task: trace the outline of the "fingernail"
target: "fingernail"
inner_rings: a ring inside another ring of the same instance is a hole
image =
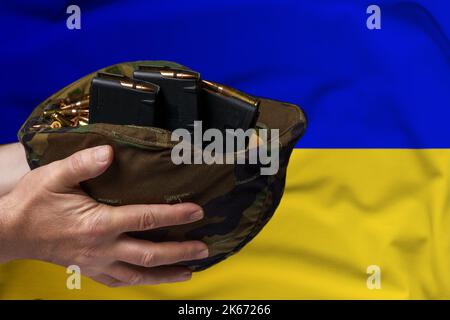
[[[196,257],[196,259],[203,259],[208,257],[209,253],[209,252],[208,248],[204,249],[200,250],[202,251],[197,252]]]
[[[102,147],[97,147],[95,151],[95,158],[98,163],[103,163],[107,161],[109,156],[109,147],[107,146],[100,146]]]
[[[190,215],[190,220],[192,221],[196,221],[202,219],[204,215],[203,210],[199,209],[201,210],[199,210],[195,212]]]

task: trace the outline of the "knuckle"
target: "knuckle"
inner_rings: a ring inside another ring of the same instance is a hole
[[[136,271],[132,271],[134,272],[130,272],[130,273],[128,276],[126,283],[130,285],[137,285],[143,283],[144,278],[143,274]]]
[[[102,236],[105,234],[106,230],[104,222],[103,215],[99,214],[95,214],[91,221],[89,230],[91,235],[96,236]]]
[[[139,228],[142,230],[153,229],[157,227],[158,226],[158,222],[157,217],[153,208],[152,207],[148,207],[146,211],[142,214],[139,224]]]
[[[142,256],[141,261],[141,265],[146,267],[150,267],[155,265],[157,260],[154,252],[152,251],[146,251]]]
[[[106,229],[104,221],[103,215],[97,213],[92,216],[92,218],[87,221],[87,224],[85,229],[85,233],[88,238],[96,238],[104,236],[106,232]]]
[[[92,247],[86,247],[82,249],[81,249],[79,257],[77,260],[78,260],[80,264],[88,264],[89,262],[90,261],[96,259],[99,255],[98,251],[96,248]]]
[[[76,153],[70,157],[69,158],[69,166],[73,173],[78,173],[83,172],[84,168],[84,163],[82,155],[80,153]]]
[[[55,161],[55,162],[38,168],[32,171],[26,175],[26,184],[30,184],[34,188],[38,188],[46,190],[51,186],[58,183],[60,178],[59,176],[58,163],[61,161]]]

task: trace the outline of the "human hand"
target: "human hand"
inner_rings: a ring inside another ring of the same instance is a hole
[[[203,211],[199,206],[189,203],[170,205],[131,205],[115,207],[99,203],[91,198],[80,188],[79,183],[102,174],[112,162],[113,152],[110,146],[101,146],[78,152],[67,158],[33,170],[25,175],[11,191],[0,199],[0,263],[17,259],[34,259],[46,261],[64,266],[76,265],[80,267],[82,274],[108,286],[144,285],[188,280],[191,276],[190,270],[180,266],[166,266],[177,262],[204,258],[208,256],[208,249],[204,243],[197,241],[154,243],[129,237],[126,232],[148,230],[166,226],[190,223],[203,218]]]

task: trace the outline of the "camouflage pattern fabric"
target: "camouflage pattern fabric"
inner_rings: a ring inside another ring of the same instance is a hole
[[[175,63],[163,61],[137,61],[111,66],[88,75],[62,89],[37,106],[18,132],[19,139],[25,148],[29,165],[33,169],[66,157],[81,149],[107,144],[114,148],[114,159],[110,168],[99,177],[82,183],[83,189],[97,201],[113,205],[160,203],[193,202],[203,206],[206,217],[201,221],[181,226],[175,226],[151,231],[131,233],[134,237],[156,241],[167,241],[200,240],[208,245],[210,252],[210,258],[183,263],[195,271],[205,269],[235,253],[251,240],[264,226],[272,216],[282,197],[285,183],[286,171],[291,152],[306,127],[306,119],[302,110],[294,105],[267,99],[261,99],[259,117],[256,125],[261,128],[279,129],[280,155],[279,172],[271,176],[260,175],[260,165],[240,164],[208,164],[175,165],[171,160],[171,150],[176,143],[170,140],[171,132],[160,128],[105,124],[91,124],[74,128],[42,129],[37,130],[31,127],[41,121],[44,108],[48,105],[62,100],[76,101],[88,93],[91,80],[99,71],[126,75],[130,78],[138,65],[164,66],[186,68]]]

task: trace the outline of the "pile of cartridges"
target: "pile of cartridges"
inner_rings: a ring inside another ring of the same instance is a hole
[[[48,107],[43,114],[43,122],[39,126],[47,126],[51,128],[72,127],[96,123],[157,127],[172,131],[181,128],[193,131],[194,121],[202,121],[203,129],[213,128],[221,130],[232,129],[241,129],[246,130],[255,126],[256,120],[259,113],[259,100],[237,90],[212,82],[201,79],[199,73],[190,70],[162,67],[139,66],[134,72],[132,78],[121,75],[100,72],[92,79],[89,94],[77,102],[69,101],[56,103]]]
[[[89,95],[85,95],[81,100],[71,103],[67,101],[61,101],[55,104],[50,105],[44,111],[42,117],[44,121],[40,124],[33,126],[36,128],[50,128],[55,129],[63,127],[75,127],[89,124]]]

